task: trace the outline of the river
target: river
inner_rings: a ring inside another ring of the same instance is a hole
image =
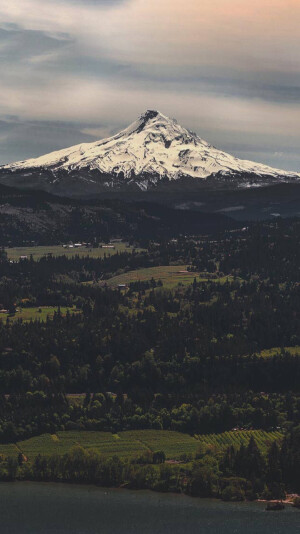
[[[61,484],[25,483],[0,483],[0,534],[157,534],[283,534],[300,534],[300,511],[289,506],[282,512],[266,512],[263,503],[225,503],[220,501],[204,499],[195,499],[181,495],[161,494],[146,491],[112,490],[87,486]]]

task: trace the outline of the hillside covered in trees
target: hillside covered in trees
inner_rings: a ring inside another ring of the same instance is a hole
[[[222,456],[203,450],[187,464],[189,484],[185,491],[199,495],[218,495],[228,486],[206,491],[198,488],[206,470],[218,477],[236,477],[246,480],[237,484],[243,495],[273,495],[277,498],[286,490],[299,491],[299,446],[300,401],[299,394],[300,365],[299,250],[300,225],[298,219],[280,220],[249,225],[242,228],[215,229],[206,233],[158,237],[156,233],[152,238],[130,241],[137,247],[112,254],[106,253],[100,258],[76,255],[45,256],[36,260],[29,256],[17,261],[9,260],[6,250],[2,249],[0,267],[0,377],[0,440],[3,444],[15,442],[41,434],[68,431],[102,431],[116,433],[128,430],[170,430],[193,435],[220,433],[234,429],[255,429],[270,432],[278,431],[285,437],[262,453],[253,439],[246,448],[230,447]],[[167,282],[146,274],[155,268],[172,268]],[[50,467],[42,475],[40,464],[35,464],[34,478],[53,479]],[[22,311],[41,310],[33,319],[23,318]],[[68,478],[62,467],[56,467],[59,478]],[[48,318],[42,311],[48,307],[56,307]],[[126,482],[128,472],[123,465],[121,480]],[[125,283],[111,284],[116,276]],[[253,458],[253,467],[249,467],[249,457]],[[130,271],[131,277],[128,284],[126,276]]]

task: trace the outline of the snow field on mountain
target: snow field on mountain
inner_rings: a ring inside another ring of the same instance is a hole
[[[149,180],[143,180],[143,176],[153,176],[156,180],[165,177],[171,180],[187,177],[204,179],[217,174],[225,177],[241,173],[256,174],[259,178],[266,176],[281,179],[300,178],[300,174],[280,170],[261,164],[236,158],[212,146],[197,135],[179,125],[176,120],[169,118],[157,111],[148,110],[135,122],[115,136],[97,142],[80,144],[66,149],[56,151],[49,154],[4,166],[0,168],[13,171],[43,169],[51,171],[54,175],[61,170],[69,172],[84,170],[97,170],[104,174],[122,177],[130,181],[140,178],[137,183],[141,189],[147,189]]]

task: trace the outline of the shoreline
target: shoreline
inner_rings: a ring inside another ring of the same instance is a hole
[[[161,495],[181,496],[189,498],[193,500],[199,500],[203,501],[207,500],[229,504],[244,504],[259,503],[263,504],[280,502],[285,505],[289,505],[294,508],[294,503],[293,499],[300,498],[300,494],[287,494],[285,499],[282,500],[278,499],[270,499],[272,500],[260,499],[248,500],[246,499],[241,501],[237,500],[227,501],[217,497],[203,497],[190,495],[181,491],[176,492],[168,491],[158,491],[148,488],[130,488],[125,484],[117,487],[113,486],[103,486],[87,482],[57,480],[53,481],[21,479],[17,479],[15,480],[0,480],[0,484],[30,484],[53,485],[53,484],[62,486],[63,485],[76,487],[81,487],[105,491],[103,492],[116,491],[126,491],[139,493],[145,492],[149,492],[154,495],[163,496]]]
[[[286,499],[273,499],[269,500],[263,499],[256,499],[257,502],[268,503],[275,503],[279,502],[283,504],[286,504],[294,506],[294,499],[300,499],[300,495],[298,494],[287,494],[285,498]]]

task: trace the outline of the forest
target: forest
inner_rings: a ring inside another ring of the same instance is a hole
[[[138,234],[127,236],[132,248],[114,254],[106,253],[100,258],[78,255],[45,256],[39,259],[28,257],[15,261],[9,260],[6,248],[1,250],[0,267],[0,443],[12,443],[42,434],[69,431],[102,431],[115,433],[128,430],[170,430],[192,435],[220,433],[234,429],[253,429],[282,432],[283,439],[271,444],[267,451],[262,452],[253,438],[247,446],[231,447],[221,452],[203,448],[180,465],[168,465],[162,460],[137,461],[102,457],[77,448],[60,457],[37,456],[33,462],[27,464],[22,456],[3,460],[1,478],[6,479],[18,477],[27,479],[95,481],[103,485],[126,485],[171,491],[182,489],[190,495],[219,496],[228,500],[261,496],[279,498],[287,491],[299,491],[300,469],[299,443],[300,403],[299,391],[300,369],[300,312],[299,257],[300,223],[298,219],[278,219],[237,227],[214,228],[201,233],[155,235],[139,239]],[[147,269],[170,266],[178,276],[173,283],[147,276]],[[57,308],[51,316],[23,320],[21,310],[42,309],[52,306]],[[114,236],[94,235],[93,247],[97,247]],[[124,283],[112,286],[111,281],[116,276],[124,278]],[[136,272],[136,279],[126,283],[127,272]],[[178,281],[181,272],[193,275]]]

